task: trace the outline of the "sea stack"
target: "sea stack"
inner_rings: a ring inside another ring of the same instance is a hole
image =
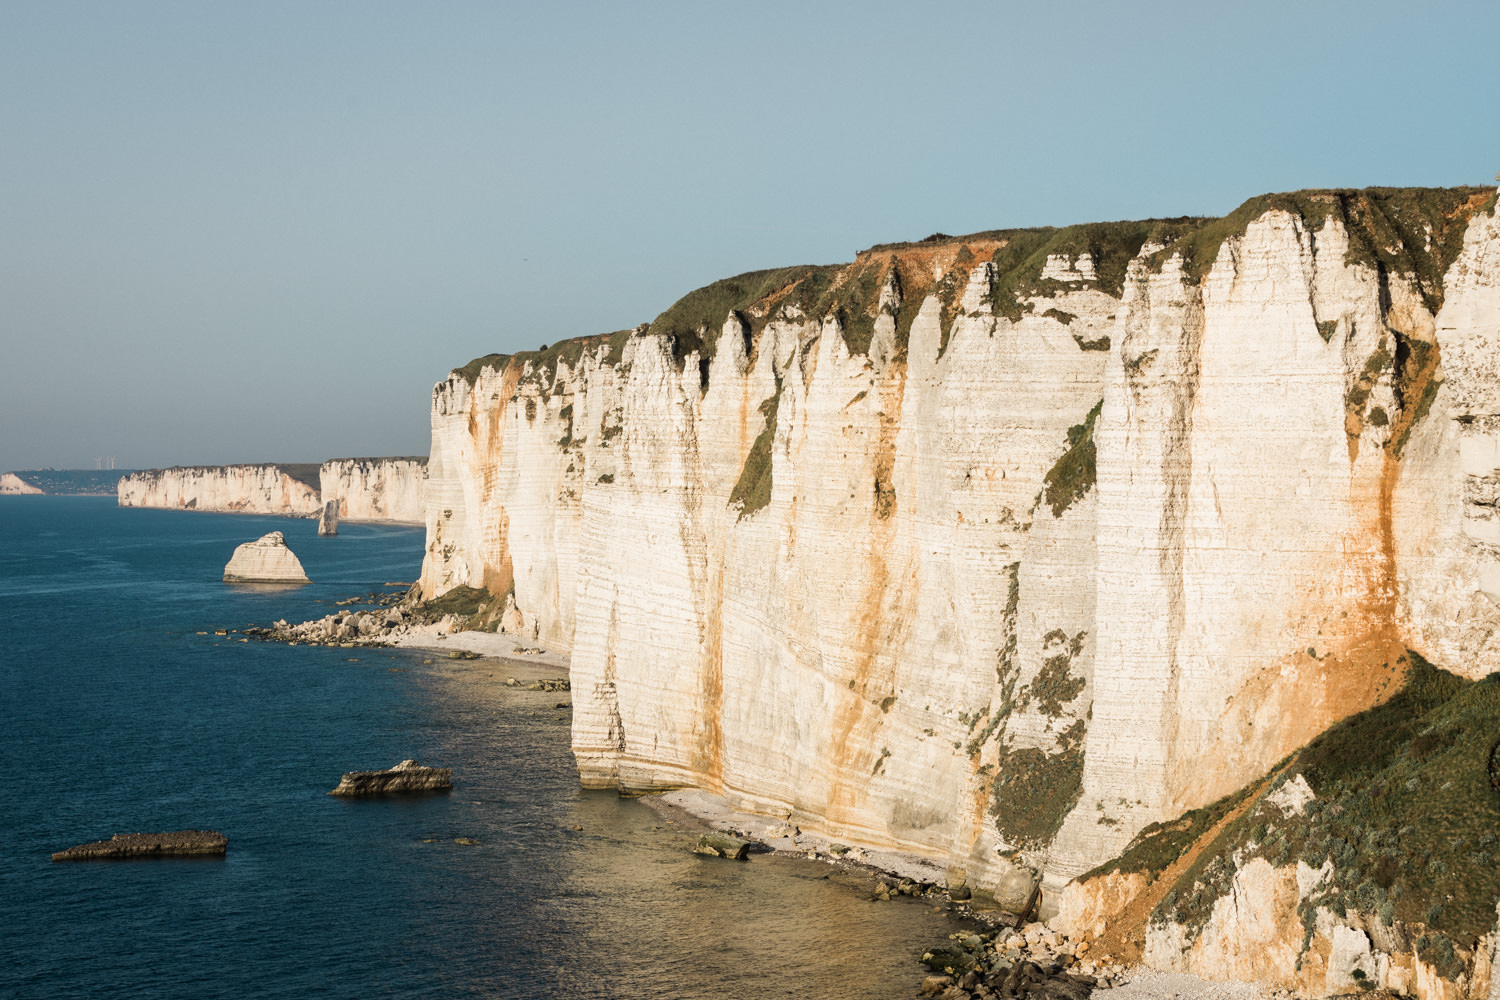
[[[338,532],[338,525],[340,501],[335,499],[327,501],[324,505],[319,522],[318,533],[320,537],[336,536]]]
[[[223,580],[227,582],[246,583],[295,583],[304,584],[310,582],[296,556],[287,546],[282,531],[273,531],[255,541],[239,545],[225,568]]]

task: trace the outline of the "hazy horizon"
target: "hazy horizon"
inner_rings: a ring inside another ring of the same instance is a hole
[[[849,261],[862,247],[932,234],[1156,216],[1222,215],[1258,193],[1302,188],[1490,184],[1500,163],[1492,102],[1500,73],[1486,49],[1500,24],[1496,3],[1370,4],[1357,9],[1281,2],[1230,10],[1168,2],[1140,12],[1105,3],[1056,9],[1009,4],[790,6],[448,4],[426,10],[393,3],[135,4],[16,2],[0,11],[0,177],[8,196],[0,204],[0,470],[92,468],[100,455],[125,468],[426,454],[430,387],[468,359],[646,323],[684,293],[723,276],[771,266]]]

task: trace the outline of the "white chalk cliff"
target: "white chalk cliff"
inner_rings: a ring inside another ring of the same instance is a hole
[[[223,577],[224,582],[249,583],[310,583],[299,560],[286,544],[283,532],[273,531],[254,541],[239,545],[226,565]]]
[[[330,460],[323,463],[319,470],[320,495],[325,504],[336,499],[339,503],[338,518],[345,521],[386,521],[420,524],[425,520],[424,494],[426,481],[426,457],[411,458],[359,458]]]
[[[338,501],[338,519],[352,521],[384,521],[421,525],[425,517],[426,458],[335,458],[320,465],[272,464],[172,468],[141,471],[121,478],[117,491],[119,506],[317,517],[329,501]]]
[[[1396,688],[1406,647],[1470,678],[1500,671],[1500,231],[1490,190],[1313,193],[1259,199],[1229,218],[1007,233],[871,249],[847,267],[749,274],[692,294],[648,327],[534,354],[481,359],[434,388],[422,591],[429,598],[466,584],[512,599],[529,635],[572,653],[573,746],[585,785],[636,791],[692,784],[853,844],[910,849],[948,860],[953,876],[1015,902],[1041,877],[1049,909],[1068,880],[1121,851],[1139,829],[1235,790],[1337,720],[1375,704]]]
[[[29,483],[13,473],[4,473],[0,478],[0,495],[42,495],[44,491]]]
[[[118,505],[124,507],[142,507],[309,517],[317,514],[321,507],[317,484],[317,467],[264,464],[177,467],[136,472],[122,478],[117,487]]]

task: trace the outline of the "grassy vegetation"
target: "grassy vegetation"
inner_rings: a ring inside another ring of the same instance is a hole
[[[1300,773],[1317,796],[1303,815],[1287,817],[1264,797],[1231,823],[1175,884],[1153,918],[1175,920],[1191,928],[1203,925],[1215,900],[1227,893],[1236,865],[1256,856],[1284,866],[1299,860],[1315,868],[1332,861],[1333,876],[1301,906],[1309,937],[1319,906],[1341,916],[1354,909],[1387,925],[1398,922],[1420,935],[1419,950],[1449,977],[1457,973],[1463,956],[1493,925],[1495,900],[1500,893],[1500,778],[1494,768],[1500,731],[1500,675],[1472,682],[1437,668],[1408,651],[1406,684],[1387,702],[1338,723],[1277,767],[1282,776],[1267,792]],[[1121,857],[1087,876],[1113,870],[1159,873],[1262,783],[1258,782],[1171,823],[1145,828]]]
[[[1169,249],[1158,254],[1158,264],[1174,253],[1181,253],[1187,261],[1190,280],[1199,282],[1215,260],[1224,240],[1244,233],[1251,221],[1276,208],[1299,216],[1310,229],[1317,230],[1331,217],[1343,223],[1351,238],[1346,260],[1396,273],[1414,276],[1428,309],[1435,314],[1443,301],[1442,277],[1462,249],[1463,234],[1470,219],[1494,198],[1492,188],[1461,187],[1457,188],[1385,188],[1310,190],[1262,195],[1248,200],[1227,216],[1185,228]]]
[[[1151,824],[1141,830],[1118,858],[1102,864],[1080,878],[1087,879],[1112,872],[1141,873],[1158,876],[1200,838],[1243,802],[1254,786],[1250,785],[1205,807],[1190,811],[1172,821]]]
[[[540,380],[545,375],[549,384],[559,365],[565,363],[576,372],[584,354],[606,345],[613,350],[617,343],[622,350],[630,331],[620,331],[612,334],[578,337],[543,346],[536,350],[521,351],[514,354],[492,354],[477,358],[462,367],[454,369],[451,374],[461,376],[471,387],[486,366],[502,372],[510,363],[522,370],[529,362],[533,367],[533,378]]]
[[[781,383],[778,378],[775,393],[760,405],[760,411],[765,419],[765,427],[752,444],[741,473],[730,495],[730,505],[740,504],[740,519],[763,509],[769,502],[772,491],[772,448],[776,427],[776,420],[781,392]]]
[[[503,354],[490,354],[472,360],[464,366],[452,370],[449,375],[456,375],[462,378],[472,387],[485,367],[489,367],[502,372],[510,360],[510,356]]]
[[[459,586],[430,601],[423,602],[417,610],[435,620],[451,614],[459,617],[458,626],[459,630],[485,631],[497,631],[505,604],[505,597],[513,593],[513,589],[504,596],[496,597],[487,590],[465,586]]]
[[[1087,494],[1096,482],[1096,450],[1093,438],[1093,428],[1102,409],[1102,399],[1089,412],[1084,423],[1071,427],[1067,432],[1068,448],[1044,477],[1043,499],[1051,507],[1054,517],[1060,517],[1072,504]]]
[[[321,490],[320,464],[312,463],[295,463],[293,464],[279,464],[275,466],[290,478],[307,486],[316,491]]]
[[[1082,691],[1086,683],[1086,678],[1071,676],[1070,669],[1073,661],[1082,648],[1088,632],[1082,631],[1070,637],[1061,630],[1053,630],[1044,638],[1046,643],[1062,642],[1062,651],[1045,659],[1041,668],[1031,682],[1022,687],[1017,699],[1018,707],[1025,708],[1035,703],[1039,713],[1053,719],[1059,719],[1064,713],[1064,705],[1073,701]]]
[[[1082,787],[1084,722],[1079,720],[1063,734],[1059,751],[1051,754],[1037,748],[1014,749],[1002,748],[993,781],[990,810],[1000,834],[1010,844],[1022,847],[1040,847],[1051,841],[1080,796]]]
[[[680,360],[696,350],[702,358],[712,358],[716,352],[718,336],[729,314],[736,311],[757,332],[777,305],[805,279],[812,278],[812,285],[829,280],[835,268],[804,265],[745,273],[717,281],[688,293],[653,320],[649,328],[651,333],[669,335],[675,339],[674,355]],[[798,302],[810,292],[800,292]]]
[[[941,354],[972,269],[983,261],[968,246],[989,241],[1002,244],[987,259],[996,266],[990,301],[995,312],[1017,321],[1030,308],[1028,299],[1072,289],[1094,288],[1121,296],[1128,265],[1148,242],[1168,246],[1152,259],[1158,267],[1176,252],[1186,257],[1189,280],[1200,281],[1226,239],[1243,233],[1250,222],[1272,208],[1296,213],[1315,231],[1329,218],[1339,218],[1351,235],[1348,260],[1414,276],[1429,308],[1435,313],[1442,300],[1442,276],[1462,248],[1463,231],[1474,214],[1494,210],[1495,190],[1489,187],[1445,189],[1311,190],[1256,196],[1221,219],[1187,217],[983,231],[959,237],[937,234],[921,242],[876,245],[848,265],[804,265],[750,272],[717,281],[682,296],[648,326],[652,333],[671,335],[679,362],[696,351],[702,359],[713,358],[722,326],[731,311],[742,315],[754,337],[781,305],[793,305],[814,321],[837,315],[852,353],[868,352],[881,288],[892,267],[905,296],[895,316],[898,352],[904,350],[913,321],[927,295],[937,293],[942,307]],[[631,330],[606,335],[578,338],[516,355],[490,354],[454,371],[472,384],[485,364],[501,369],[512,360],[550,371],[563,359],[574,365],[583,351],[607,344],[606,363],[619,364]],[[1093,280],[1065,283],[1041,277],[1049,254],[1091,257],[1097,274]],[[935,279],[927,262],[902,261],[902,251],[930,251],[953,244],[961,247],[945,275]],[[1324,321],[1319,332],[1327,339],[1333,331]],[[1065,323],[1067,313],[1048,310]]]

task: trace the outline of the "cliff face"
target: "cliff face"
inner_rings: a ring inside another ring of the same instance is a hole
[[[320,508],[315,466],[284,466],[261,464],[211,467],[184,467],[136,472],[122,478],[118,485],[118,505],[124,507],[151,507],[296,516],[315,516]]]
[[[866,251],[852,266],[748,274],[691,294],[648,327],[513,358],[482,359],[435,387],[423,591],[428,597],[468,584],[514,601],[529,633],[573,654],[574,749],[585,784],[635,790],[696,784],[846,841],[926,851],[1002,899],[1024,898],[1038,872],[1050,890],[1121,850],[1141,828],[1232,792],[1337,720],[1386,699],[1401,685],[1407,646],[1470,678],[1500,670],[1500,521],[1493,512],[1500,462],[1500,242],[1490,191],[1308,192],[1255,200],[1232,217],[991,234]]]
[[[308,517],[319,516],[327,499],[340,501],[340,519],[423,523],[425,514],[423,497],[426,477],[426,458],[340,458],[318,465],[248,465],[205,467],[184,467],[136,472],[122,478],[118,486],[118,505]]]
[[[29,483],[12,473],[4,473],[0,478],[0,495],[42,495],[44,491]]]
[[[369,520],[423,523],[425,517],[424,498],[427,459],[423,457],[410,458],[363,458],[330,460],[322,464],[319,475],[322,500],[339,500],[338,517],[343,520]]]

